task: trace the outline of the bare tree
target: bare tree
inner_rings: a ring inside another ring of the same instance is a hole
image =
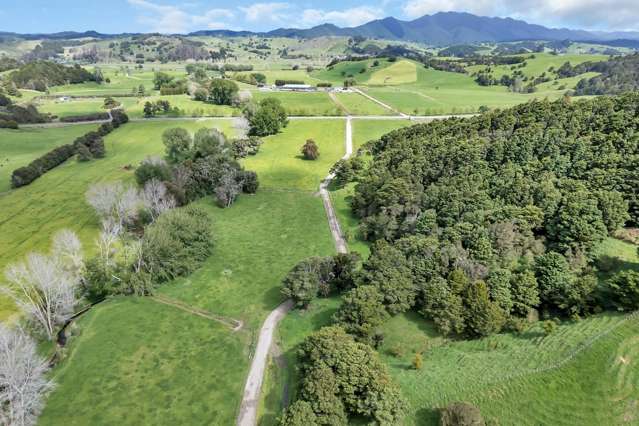
[[[174,197],[168,192],[164,183],[156,179],[150,179],[145,185],[142,194],[142,200],[150,213],[153,221],[157,219],[162,212],[174,208],[176,204]]]
[[[233,120],[233,127],[236,134],[236,138],[241,139],[246,138],[250,129],[250,125],[248,121],[245,117],[238,117]]]
[[[86,193],[86,200],[95,210],[98,215],[102,219],[110,218],[117,221],[121,227],[131,223],[136,217],[141,201],[138,190],[131,186],[125,188],[120,181],[113,183],[103,183],[92,185]]]
[[[82,249],[82,245],[77,236],[74,232],[66,229],[55,234],[53,238],[53,246],[52,251],[61,268],[73,275],[75,280],[80,280],[84,267],[84,263]]]
[[[109,217],[102,220],[102,230],[96,242],[97,245],[100,251],[100,255],[105,265],[110,264],[111,255],[113,251],[114,244],[118,239],[122,230],[122,226],[118,221],[111,217]]]
[[[46,379],[47,362],[38,356],[35,342],[20,329],[12,330],[0,324],[0,424],[7,425],[18,425],[23,426],[34,425],[43,406],[43,399],[46,393],[53,388],[53,383]]]
[[[26,262],[19,262],[9,266],[5,274],[9,285],[0,286],[0,291],[10,296],[21,309],[37,324],[42,327],[49,340],[53,339],[55,332],[55,327],[63,323],[72,315],[73,309],[76,304],[77,289],[81,279],[83,267],[82,249],[80,241],[72,231],[64,230],[55,235],[53,242],[52,254],[49,256],[38,253],[30,253],[26,258]]]
[[[242,189],[242,182],[237,178],[239,178],[237,170],[231,167],[227,167],[220,179],[218,184],[215,189],[215,194],[219,202],[223,207],[227,208],[231,206]]]

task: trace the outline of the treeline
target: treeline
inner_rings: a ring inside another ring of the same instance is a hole
[[[109,113],[105,112],[97,112],[93,113],[86,114],[61,117],[59,120],[62,122],[71,123],[76,122],[93,121],[106,120],[110,118]]]
[[[4,54],[0,56],[0,72],[2,72],[17,68],[21,65],[20,64],[16,59],[6,56]]]
[[[574,66],[567,62],[558,69],[557,73],[560,78],[573,77],[588,72],[593,72],[600,73],[600,75],[587,79],[583,79],[579,81],[575,88],[575,95],[588,95],[619,94],[639,90],[639,53],[631,55],[614,57],[607,61],[597,62],[587,62]]]
[[[112,113],[113,117],[112,121],[101,125],[97,131],[92,131],[78,138],[71,144],[67,144],[57,147],[23,167],[14,170],[11,177],[11,184],[14,189],[29,184],[50,170],[56,167],[78,153],[79,159],[101,158],[105,156],[105,151],[103,137],[107,135],[122,124],[128,122],[128,116],[123,112],[115,109]]]
[[[639,94],[572,103],[567,99],[554,102],[538,101],[468,119],[452,119],[394,131],[369,146],[374,159],[368,168],[355,174],[358,181],[352,203],[353,212],[361,219],[361,235],[374,242],[371,255],[355,282],[356,292],[345,297],[345,307],[361,314],[349,316],[351,326],[359,337],[370,341],[384,317],[413,309],[432,320],[442,333],[474,337],[490,335],[504,329],[520,330],[536,311],[545,318],[582,316],[604,309],[632,310],[639,307],[638,290],[618,290],[625,286],[599,285],[596,270],[611,269],[595,259],[594,249],[605,237],[626,224],[639,224],[639,200],[637,196],[639,149],[634,136],[638,129]]]
[[[95,81],[95,75],[76,64],[70,67],[47,61],[37,61],[27,63],[11,73],[8,78],[20,88],[42,91],[46,91],[48,87],[58,85],[83,83],[89,81]]]

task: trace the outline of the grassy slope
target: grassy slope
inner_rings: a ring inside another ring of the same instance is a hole
[[[207,120],[199,122],[157,122],[129,123],[107,136],[105,141],[107,152],[106,158],[85,163],[78,163],[72,159],[41,177],[29,185],[9,192],[0,196],[0,209],[3,213],[3,219],[0,223],[0,270],[4,269],[7,264],[20,258],[31,250],[47,250],[54,233],[63,228],[68,228],[77,232],[85,247],[89,250],[93,249],[98,227],[97,219],[85,201],[84,195],[90,185],[97,182],[132,179],[133,172],[123,169],[127,165],[135,165],[148,155],[161,155],[164,149],[161,139],[162,132],[168,128],[180,126],[192,131],[205,126],[215,126],[228,133],[231,122]],[[6,299],[0,298],[0,320],[5,319],[15,312],[14,308],[6,303]],[[18,132],[31,132],[31,130],[21,130]]]
[[[388,67],[373,73],[367,83],[370,85],[392,85],[413,83],[417,81],[417,66],[413,61],[401,60],[394,63]]]
[[[231,424],[237,411],[254,337],[262,320],[281,300],[279,289],[281,279],[296,262],[311,255],[330,255],[334,250],[321,200],[312,193],[330,166],[343,152],[343,124],[341,120],[320,123],[309,121],[292,122],[283,133],[268,138],[259,155],[246,161],[247,168],[257,170],[263,185],[255,196],[243,196],[229,209],[219,209],[210,198],[197,202],[211,215],[216,243],[214,253],[199,270],[187,278],[178,280],[161,288],[163,294],[212,311],[244,320],[245,329],[231,336],[229,331],[205,323],[200,327],[201,319],[193,320],[185,317],[165,319],[173,309],[140,299],[125,299],[97,307],[80,325],[86,329],[74,345],[75,350],[69,363],[63,365],[57,377],[61,387],[51,396],[42,424],[86,424],[89,418],[92,424]],[[306,137],[315,137],[323,154],[315,164],[296,158],[300,144]],[[109,389],[124,389],[123,393],[106,393],[96,388],[106,380]],[[126,419],[119,405],[129,408],[135,404],[136,415]],[[95,379],[85,380],[92,373],[88,366],[103,366]],[[75,386],[84,380],[88,382],[82,395],[75,395]],[[198,390],[188,389],[188,383],[198,382]],[[130,304],[137,304],[134,315],[128,313]],[[159,327],[159,332],[146,332],[146,327]],[[122,319],[116,322],[105,310]],[[100,407],[114,407],[101,414]],[[159,378],[153,371],[158,368],[162,374]],[[302,176],[305,168],[309,171],[309,176]],[[72,416],[63,419],[61,412]],[[113,331],[105,331],[112,324]]]
[[[352,75],[358,84],[363,83],[370,79],[372,74],[394,64],[382,59],[379,60],[380,64],[376,67],[372,67],[374,60],[370,59],[371,60],[341,62],[335,65],[330,69],[327,68],[315,71],[311,75],[315,78],[333,83],[334,86],[341,86],[348,75]]]
[[[540,86],[538,92],[531,94],[521,94],[509,92],[507,88],[502,86],[493,86],[485,87],[477,85],[470,75],[433,70],[417,65],[417,82],[393,86],[377,87],[371,87],[367,89],[369,94],[405,113],[415,113],[429,115],[433,114],[464,113],[476,112],[479,107],[483,105],[493,108],[512,106],[535,98],[539,99],[548,98],[553,99],[563,96],[565,90],[559,90],[557,86],[548,83]],[[579,79],[572,79],[563,83],[569,88],[573,87]]]
[[[45,129],[22,129],[18,130],[0,129],[0,193],[10,190],[10,178],[12,171],[19,167],[25,166],[30,162],[53,148],[67,143],[71,143],[78,137],[98,127],[94,125],[79,125],[59,128]]]

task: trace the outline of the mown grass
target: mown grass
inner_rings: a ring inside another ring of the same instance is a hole
[[[106,137],[105,142],[107,153],[105,158],[84,163],[79,163],[72,159],[52,170],[29,185],[0,195],[0,210],[3,214],[0,223],[0,271],[7,265],[34,250],[47,251],[52,237],[59,229],[68,228],[77,232],[85,248],[89,253],[93,250],[99,222],[85,200],[85,193],[91,184],[104,181],[131,180],[134,172],[124,166],[136,165],[148,155],[162,155],[165,150],[160,137],[164,130],[173,127],[183,127],[193,131],[200,128],[214,126],[232,135],[231,123],[227,121],[202,120],[202,121],[128,123]],[[64,143],[71,142],[66,138],[79,130],[76,125],[63,128],[42,130],[43,134],[64,136]],[[15,313],[15,308],[2,297],[0,307],[0,321]],[[24,129],[18,131],[27,141],[34,130]],[[2,273],[0,280],[5,279]],[[66,131],[71,133],[57,133]]]
[[[10,178],[13,170],[26,165],[38,157],[44,154],[55,147],[68,143],[72,143],[76,138],[96,128],[96,125],[79,125],[56,128],[25,128],[18,130],[0,129],[0,193],[10,190]]]
[[[308,93],[296,92],[281,92],[259,91],[252,92],[254,101],[258,102],[266,98],[275,98],[280,100],[288,115],[295,116],[339,116],[344,114],[341,110],[330,98],[326,92],[312,92]]]

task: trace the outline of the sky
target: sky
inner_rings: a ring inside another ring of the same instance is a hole
[[[510,17],[545,26],[607,31],[626,30],[639,30],[639,0],[368,0],[278,1],[248,0],[106,0],[0,0],[0,31],[24,33],[46,33],[71,30],[76,31],[94,30],[104,33],[139,32],[186,33],[197,30],[218,29],[265,31],[281,27],[307,28],[327,22],[342,26],[356,26],[372,20],[389,16],[407,20],[442,11],[463,11],[485,16]]]

